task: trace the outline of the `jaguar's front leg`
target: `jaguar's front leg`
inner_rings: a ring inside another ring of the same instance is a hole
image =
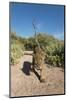
[[[46,77],[44,71],[44,67],[46,67],[42,64],[40,67],[40,82],[45,82]]]

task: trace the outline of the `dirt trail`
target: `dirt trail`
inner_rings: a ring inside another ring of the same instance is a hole
[[[45,72],[44,75],[45,77],[45,73],[46,75],[46,79],[44,83],[41,83],[38,78],[36,74],[35,73],[31,71],[32,55],[24,55],[20,60],[20,61],[17,65],[13,66],[11,66],[11,95],[12,97],[17,96],[28,96],[39,95],[43,95],[58,94],[64,94],[64,71],[62,71],[62,69],[57,67],[53,68],[55,67],[51,67],[49,68],[50,67],[45,67],[44,71],[46,70],[46,73]],[[31,53],[30,51],[29,53]]]

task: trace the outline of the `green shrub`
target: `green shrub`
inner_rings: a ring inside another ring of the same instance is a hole
[[[56,43],[46,47],[46,51],[47,55],[46,61],[50,64],[54,65],[55,66],[59,66],[63,67],[64,65],[64,45],[60,42],[58,43]]]
[[[16,64],[21,56],[23,55],[24,47],[24,46],[20,44],[14,44],[16,43],[12,44],[11,45],[11,64]]]
[[[19,38],[19,37],[16,36],[16,34],[11,34],[11,49],[10,60],[11,64],[15,64],[18,63],[20,57],[23,56],[24,48],[24,46],[22,42]]]
[[[59,40],[55,38],[52,36],[47,35],[47,34],[46,34],[41,33],[37,34],[37,39],[40,45],[40,46],[46,54],[47,55],[46,60],[46,62],[54,66],[58,66],[59,68],[59,66],[64,67],[64,41]],[[33,37],[25,38],[19,37],[15,34],[17,33],[12,33],[11,36],[11,63],[13,64],[17,63],[19,58],[23,55],[23,51],[26,50],[34,50],[34,46],[37,46],[37,44],[35,40],[35,39],[34,35]]]

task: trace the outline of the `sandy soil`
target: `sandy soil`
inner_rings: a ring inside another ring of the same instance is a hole
[[[42,82],[40,82],[37,72],[38,74],[39,72],[38,70],[36,73],[31,70],[32,56],[33,55],[24,55],[20,60],[20,61],[17,65],[11,66],[11,97],[20,96],[28,96],[39,95],[43,95],[58,94],[64,94],[64,72],[61,68],[55,67],[48,67],[46,64],[44,71],[44,76],[46,77],[45,82],[40,83]],[[32,53],[31,51],[30,53]]]

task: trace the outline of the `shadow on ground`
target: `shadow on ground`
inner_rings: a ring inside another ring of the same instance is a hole
[[[38,79],[39,80],[40,80],[40,76],[36,70],[31,68],[32,65],[33,64],[27,61],[26,60],[23,64],[23,68],[21,69],[24,74],[26,75],[30,75],[30,72],[33,72],[36,76]]]
[[[23,63],[23,68],[21,69],[26,75],[30,75],[31,67],[31,63],[26,61]]]

